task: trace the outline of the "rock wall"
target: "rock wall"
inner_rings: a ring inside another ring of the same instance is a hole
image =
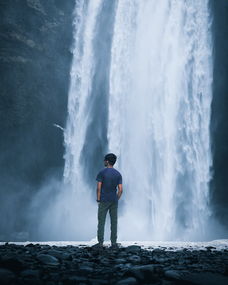
[[[1,186],[0,195],[0,213],[1,219],[0,232],[7,232],[7,228],[12,229],[20,228],[21,221],[8,226],[7,218],[11,217],[12,212],[16,210],[19,220],[32,196],[32,194],[47,177],[53,175],[61,177],[64,163],[63,157],[64,151],[62,131],[52,124],[57,124],[64,127],[67,115],[67,100],[69,81],[69,75],[72,56],[70,49],[72,42],[72,17],[75,1],[71,0],[64,1],[60,0],[0,0],[0,72],[1,76],[0,83],[0,152],[0,182]]]
[[[213,21],[213,34],[214,56],[214,71],[213,94],[212,108],[211,125],[212,150],[213,152],[213,170],[212,168],[213,179],[211,183],[211,199],[215,214],[224,225],[228,228],[228,192],[227,194],[228,186],[228,109],[228,55],[227,57],[228,50],[228,1],[224,0],[211,0]]]
[[[26,0],[8,0],[1,2],[0,30],[1,44],[0,56],[1,70],[1,111],[0,116],[1,146],[5,151],[5,155],[1,159],[2,171],[9,175],[22,177],[32,183],[36,183],[41,180],[45,172],[43,168],[61,167],[63,163],[63,145],[62,132],[52,125],[55,123],[64,126],[67,112],[67,97],[71,57],[70,48],[72,37],[72,14],[74,1],[62,1],[58,0],[52,1]]]

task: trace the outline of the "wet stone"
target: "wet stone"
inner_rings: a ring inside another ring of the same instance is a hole
[[[147,279],[153,279],[154,267],[153,265],[144,265],[140,266],[135,266],[131,268],[126,273],[126,275],[133,276],[138,279],[142,280]]]
[[[0,264],[0,266],[6,268],[10,269],[14,271],[17,271],[22,269],[23,268],[23,264],[21,260],[20,260],[16,257],[9,257],[5,256],[1,259]]]
[[[115,284],[119,285],[132,285],[137,284],[137,280],[133,277],[129,277],[127,278],[126,278],[122,280],[121,280]]]
[[[36,246],[34,244],[30,243],[25,246],[27,249],[27,247],[31,247],[34,248]]]
[[[141,259],[138,255],[133,255],[129,257],[128,260],[130,262],[134,264],[140,263]]]
[[[208,250],[210,250],[217,249],[215,247],[211,246],[208,246],[204,247]]]
[[[141,249],[141,247],[136,245],[134,245],[126,247],[125,251],[129,253],[135,253],[140,251]]]
[[[111,283],[107,280],[99,279],[89,279],[87,280],[90,284],[95,285],[104,285],[109,284]]]
[[[61,274],[57,273],[53,272],[55,273],[50,273],[49,275],[51,280],[56,281],[58,281],[60,279],[60,275]]]
[[[0,278],[1,284],[10,284],[15,278],[15,274],[11,271],[7,269],[3,268],[0,268]]]
[[[165,271],[165,277],[172,280],[173,279],[179,280],[181,279],[181,275],[179,271],[175,270],[169,270]]]
[[[95,252],[88,247],[80,248],[72,246],[66,247],[46,247],[42,245],[38,246],[26,246],[4,245],[0,247],[0,264],[2,277],[1,284],[24,285],[59,284],[57,285],[74,284],[85,284],[89,285],[110,284],[120,284],[144,284],[146,285],[151,284],[172,285],[179,282],[192,282],[195,280],[199,283],[200,278],[204,278],[207,282],[218,279],[217,285],[221,282],[227,281],[228,256],[228,252],[212,250],[185,250],[171,251],[158,248],[155,250],[146,250],[137,245],[133,245],[125,248],[121,247],[119,251],[113,251],[108,248],[101,252]],[[209,271],[212,275],[205,273]],[[202,284],[209,285],[207,283]]]
[[[55,266],[59,265],[59,262],[57,258],[53,256],[46,254],[41,254],[37,256],[37,259],[41,262],[47,265]]]
[[[126,259],[122,258],[118,258],[116,259],[115,260],[116,265],[117,264],[126,263]]]
[[[153,251],[153,253],[159,253],[157,254],[163,253],[164,250],[163,250],[159,248],[155,248]]]
[[[123,271],[128,269],[130,267],[128,265],[124,264],[117,264],[113,266],[114,271],[115,270],[118,270]]]
[[[28,269],[23,271],[19,274],[23,277],[28,278],[39,278],[40,272],[39,270],[34,270]]]
[[[93,268],[88,266],[80,266],[79,268],[79,272],[82,274],[88,274],[93,272]]]
[[[70,254],[63,252],[55,250],[50,250],[49,249],[48,254],[55,257],[59,259],[70,260],[72,259],[71,254]]]
[[[63,279],[64,280],[64,284],[78,284],[82,282],[82,283],[84,282],[86,283],[88,279],[86,278],[88,277],[78,276],[74,275],[72,276],[68,276]]]
[[[80,266],[81,267],[83,266],[86,267],[84,266],[89,267],[93,267],[93,263],[89,261],[83,261]]]

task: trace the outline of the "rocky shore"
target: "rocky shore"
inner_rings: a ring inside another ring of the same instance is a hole
[[[186,247],[178,250],[172,247],[149,247],[145,249],[141,246],[134,244],[127,246],[121,246],[116,250],[112,250],[109,246],[105,246],[102,250],[83,244],[76,246],[71,245],[61,246],[42,244],[32,244],[22,245],[7,243],[0,245],[0,276],[1,284],[32,284],[39,285],[44,284],[49,285],[82,284],[91,284],[93,285],[106,284],[128,285],[133,284],[160,284],[164,285],[175,284],[215,284],[217,285],[228,284],[228,248],[224,248],[219,250],[212,246],[206,246],[200,249]]]

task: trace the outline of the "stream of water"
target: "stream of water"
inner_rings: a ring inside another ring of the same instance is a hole
[[[177,0],[121,0],[115,1],[95,0],[89,1],[77,0],[74,14],[74,43],[68,106],[68,118],[65,133],[65,142],[66,150],[65,159],[64,182],[67,186],[64,195],[68,197],[68,202],[66,215],[69,226],[64,230],[75,231],[75,239],[89,239],[96,235],[96,204],[95,200],[96,174],[100,169],[104,154],[111,151],[119,157],[115,167],[122,173],[124,193],[119,203],[119,222],[118,227],[120,240],[194,240],[205,239],[208,234],[208,221],[210,217],[209,196],[210,169],[212,165],[210,142],[210,110],[212,95],[212,60],[211,21],[207,0],[193,0],[189,1]]]

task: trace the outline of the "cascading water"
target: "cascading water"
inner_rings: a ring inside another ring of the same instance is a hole
[[[69,188],[64,195],[70,196],[68,216],[76,228],[74,238],[78,238],[77,232],[85,231],[81,218],[86,212],[87,218],[85,239],[96,236],[95,177],[95,173],[100,171],[98,159],[102,162],[103,155],[108,151],[116,153],[119,158],[116,168],[122,172],[124,184],[124,195],[119,204],[120,211],[119,224],[119,240],[138,240],[205,239],[207,235],[207,223],[210,213],[208,204],[211,160],[210,139],[209,133],[212,75],[212,54],[209,10],[207,0],[193,0],[189,1],[175,0],[128,0],[110,1],[100,0],[84,1],[76,1],[75,18],[75,42],[73,50],[74,57],[72,65],[68,107],[69,116],[65,133],[65,141],[66,147],[64,179]]]

